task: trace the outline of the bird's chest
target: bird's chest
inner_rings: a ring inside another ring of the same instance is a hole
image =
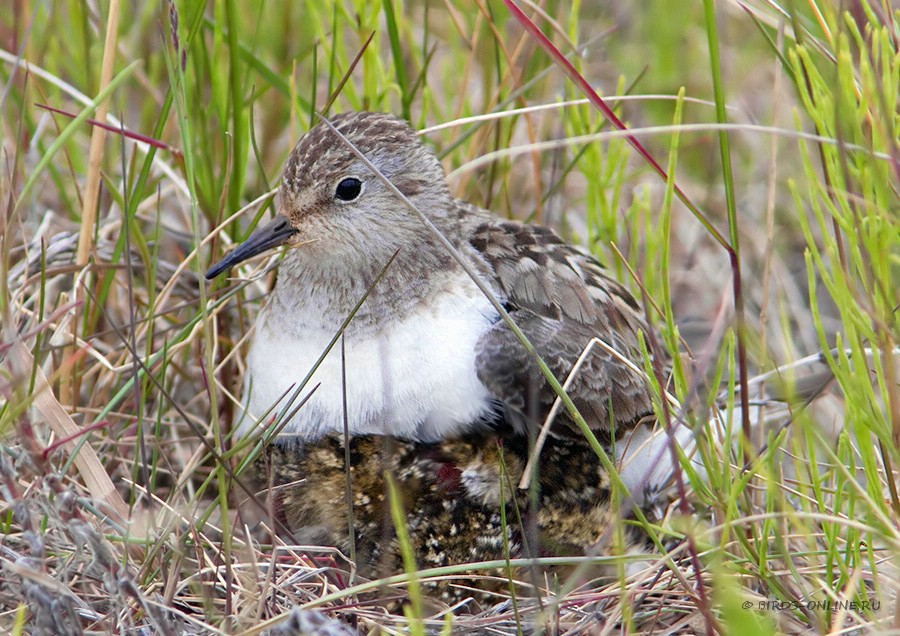
[[[434,301],[402,317],[384,315],[377,329],[354,330],[352,324],[346,331],[342,356],[341,340],[331,343],[342,321],[334,320],[324,327],[321,315],[299,308],[289,319],[306,328],[284,330],[284,315],[272,317],[267,309],[261,314],[248,360],[248,373],[245,379],[244,399],[248,412],[239,429],[242,435],[267,424],[272,415],[278,414],[298,387],[304,385],[295,399],[295,406],[312,391],[311,395],[282,429],[282,435],[309,440],[344,429],[345,412],[350,434],[386,434],[413,440],[427,441],[441,439],[461,432],[491,415],[495,405],[477,375],[475,360],[479,338],[497,321],[497,314],[486,298],[474,286],[440,296]],[[277,405],[260,425],[256,421]]]

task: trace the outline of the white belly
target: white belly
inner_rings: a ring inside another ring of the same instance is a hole
[[[476,343],[498,318],[494,309],[481,292],[469,284],[459,295],[448,295],[425,311],[406,317],[378,336],[359,337],[348,330],[346,341],[346,395],[349,432],[353,434],[387,434],[409,439],[432,441],[461,432],[480,419],[488,417],[496,407],[476,374],[475,361]],[[258,318],[255,337],[248,358],[248,372],[245,378],[244,401],[248,408],[237,432],[241,436],[264,430],[285,405],[328,346],[340,324],[329,327],[333,330],[310,330],[300,336],[277,333],[268,326],[267,309]],[[295,406],[318,384],[312,396],[281,430],[281,435],[309,439],[344,430],[341,346],[338,340],[294,402]],[[263,422],[258,420],[276,405]],[[311,320],[297,320],[297,324],[309,324]]]

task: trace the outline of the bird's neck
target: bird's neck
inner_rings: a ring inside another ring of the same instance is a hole
[[[380,329],[385,322],[406,316],[433,300],[434,295],[446,288],[448,282],[464,272],[443,247],[432,242],[424,241],[417,245],[405,245],[376,253],[327,255],[300,247],[292,250],[286,255],[279,268],[277,282],[269,302],[273,305],[269,313],[289,317],[292,324],[284,326],[302,332],[312,326],[334,331],[353,313],[349,331],[361,333]]]

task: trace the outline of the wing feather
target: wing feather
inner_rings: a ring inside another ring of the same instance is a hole
[[[510,314],[561,383],[565,381],[576,362],[594,337],[601,339],[640,369],[643,365],[638,333],[649,329],[638,304],[624,287],[607,276],[598,261],[587,252],[565,243],[547,228],[508,221],[481,218],[485,221],[473,229],[469,243],[485,261],[499,294],[507,304]],[[572,382],[568,393],[592,429],[607,436],[614,427],[617,436],[653,412],[650,390],[643,375],[635,372],[605,348],[594,345]],[[479,378],[504,407],[510,420],[528,425],[541,425],[556,396],[533,360],[512,332],[502,321],[482,337],[476,362]],[[575,426],[566,413],[557,418]],[[556,423],[553,431],[561,431]]]

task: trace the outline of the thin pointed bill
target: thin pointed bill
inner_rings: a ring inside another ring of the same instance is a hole
[[[208,270],[205,276],[207,280],[211,280],[223,272],[248,259],[264,252],[271,248],[284,244],[297,231],[284,216],[279,216],[263,227],[254,231],[248,239],[236,248],[220,261]]]

